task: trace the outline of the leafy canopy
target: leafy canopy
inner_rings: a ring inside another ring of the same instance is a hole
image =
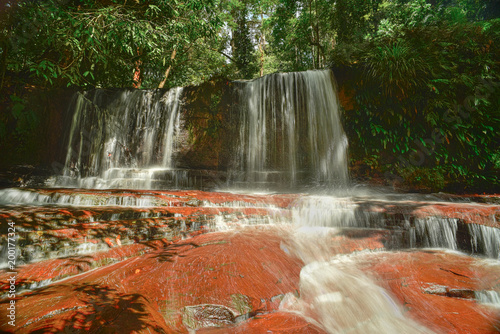
[[[11,3],[4,14],[2,22],[1,38],[2,52],[6,57],[5,71],[21,74],[23,80],[32,80],[33,84],[60,86],[64,85],[93,86],[112,86],[116,87],[131,86],[135,69],[140,64],[142,71],[148,72],[147,84],[153,86],[158,83],[165,68],[169,66],[171,52],[175,49],[184,56],[195,44],[206,39],[215,37],[221,21],[215,10],[217,3],[213,0],[186,0],[182,1],[162,0],[102,0],[98,1],[84,0],[44,0],[38,1],[23,0]]]

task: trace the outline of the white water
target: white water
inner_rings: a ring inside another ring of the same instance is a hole
[[[490,306],[495,307],[500,309],[500,292],[498,291],[491,290],[488,290],[484,291],[479,291],[475,292],[475,296],[478,301],[479,302]]]
[[[302,252],[302,258],[307,264],[302,269],[300,275],[300,300],[292,294],[288,294],[279,307],[283,310],[300,314],[330,333],[432,333],[429,330],[404,316],[401,306],[393,299],[387,291],[376,285],[374,281],[357,268],[355,262],[347,256],[337,256],[329,259],[317,260],[319,256],[328,256],[327,253],[318,253],[318,249],[310,246],[322,241],[317,235],[306,236],[307,241],[295,246],[295,250]],[[304,256],[304,252],[310,255]],[[309,257],[314,253],[314,257]]]
[[[185,173],[174,168],[175,145],[180,129],[180,105],[183,88],[175,88],[168,91],[133,91],[109,92],[105,90],[96,90],[78,95],[74,104],[74,113],[71,126],[63,175],[47,181],[49,186],[54,186],[103,189],[152,189],[164,186],[177,187],[188,186]]]
[[[247,189],[258,188],[259,184],[288,185],[292,186],[305,184],[318,185],[334,185],[338,187],[346,185],[348,181],[347,160],[347,139],[342,127],[339,105],[334,79],[331,71],[325,70],[270,75],[248,82],[239,83],[241,91],[239,99],[243,105],[238,105],[240,117],[240,143],[235,163],[237,167],[232,171],[235,176],[233,182],[243,182]]]
[[[347,141],[341,125],[334,80],[330,71],[312,71],[303,73],[277,74],[249,82],[240,83],[243,108],[240,112],[240,136],[235,142],[237,146],[232,182],[243,183],[246,188],[259,188],[259,184],[327,186],[338,189],[348,184],[347,161]],[[268,224],[280,223],[293,226],[294,232],[282,249],[301,258],[306,264],[300,275],[300,299],[288,294],[280,307],[284,310],[298,313],[331,333],[420,333],[429,331],[405,317],[400,305],[383,289],[356,267],[356,263],[348,256],[332,255],[327,247],[332,237],[342,228],[387,228],[386,220],[377,213],[360,210],[359,201],[346,193],[342,196],[303,196],[288,209],[278,209],[266,218],[237,216],[223,213],[214,216],[208,224],[218,230],[232,230],[235,225]],[[189,186],[185,171],[175,169],[176,139],[181,127],[179,107],[182,88],[164,92],[123,92],[116,100],[99,103],[99,93],[91,98],[88,94],[78,96],[71,130],[63,178],[59,176],[53,185],[89,188],[130,188],[147,189]],[[49,194],[26,190],[9,189],[0,191],[0,201],[6,204],[149,207],[167,204],[157,202],[153,196],[110,196],[104,197],[82,194]],[[401,228],[409,232],[412,245],[419,241],[424,247],[442,247],[457,249],[457,220],[430,217],[425,219],[416,219],[413,227],[408,220]],[[482,226],[469,225],[472,249],[498,259],[498,230]],[[478,300],[495,304],[497,295],[489,291],[478,293]],[[247,207],[248,203],[224,203],[229,207]],[[218,206],[211,203],[203,203],[202,206]]]
[[[473,251],[474,252],[479,254],[481,249],[488,257],[500,260],[500,229],[499,229],[477,224],[469,224],[468,226],[471,237],[471,243]]]
[[[158,200],[153,196],[144,195],[140,196],[124,196],[121,194],[100,196],[96,194],[74,193],[44,192],[39,192],[34,190],[9,188],[0,190],[0,205],[24,205],[22,206],[32,205],[36,206],[45,205],[76,206],[110,206],[133,207],[151,207],[158,204]]]
[[[457,249],[457,237],[456,237],[458,226],[458,219],[451,219],[433,216],[423,218],[419,218],[415,220],[416,234],[422,241],[422,246],[436,248],[440,247],[455,250]]]
[[[302,269],[300,275],[300,299],[289,293],[279,306],[283,310],[300,314],[330,333],[430,333],[430,331],[405,316],[401,306],[392,297],[388,292],[379,286],[369,277],[356,267],[356,262],[348,255],[331,255],[332,238],[341,230],[324,226],[325,221],[321,222],[319,226],[314,226],[314,221],[300,221],[301,228],[297,226],[292,235],[281,247],[285,251],[299,257],[306,264]],[[333,223],[339,223],[342,219]]]
[[[251,224],[261,223],[268,224],[293,225],[299,227],[332,228],[384,229],[390,231],[393,239],[384,246],[392,249],[420,247],[467,251],[461,248],[457,239],[459,219],[440,217],[437,213],[424,218],[413,217],[413,225],[408,214],[402,221],[387,221],[388,217],[376,209],[369,210],[365,203],[370,203],[371,197],[362,198],[353,196],[352,190],[350,194],[338,195],[302,195],[287,208],[279,208],[275,205],[266,203],[251,203],[243,201],[233,201],[222,203],[213,203],[205,200],[195,204],[200,207],[215,208],[260,208],[269,211],[265,218],[253,218]],[[124,195],[120,193],[99,193],[44,191],[11,188],[0,190],[0,205],[19,205],[39,206],[50,205],[83,207],[88,206],[102,206],[130,208],[153,208],[157,206],[171,206],[170,200],[163,198],[159,198],[153,194],[139,193],[132,195]],[[472,254],[481,255],[494,259],[500,259],[500,229],[488,226],[468,223],[462,236],[470,246]],[[237,219],[232,215],[227,215],[227,222],[223,216],[219,217],[217,223],[213,226],[215,230],[225,229]],[[406,197],[398,198],[393,195],[390,199],[390,203],[401,205],[406,204]],[[249,223],[241,220],[237,225],[249,225]],[[382,198],[379,194],[378,201]]]
[[[298,313],[330,333],[430,333],[431,331],[406,317],[402,308],[391,296],[388,292],[380,287],[369,277],[356,267],[356,254],[331,256],[332,239],[346,227],[368,228],[372,227],[388,227],[376,213],[357,212],[359,202],[350,197],[316,196],[306,196],[300,198],[291,209],[291,221],[295,227],[293,234],[281,248],[287,253],[292,253],[300,258],[306,265],[300,272],[300,299],[289,293],[279,307],[284,310]],[[457,238],[458,220],[433,216],[425,218],[416,218],[412,228],[408,222],[401,226],[412,232],[410,244],[419,240],[421,247],[444,248],[454,250],[458,248]],[[469,223],[471,242],[476,252],[480,247],[484,255],[498,259],[499,229]],[[481,303],[496,307],[500,305],[499,292],[494,290],[476,292],[476,299]]]

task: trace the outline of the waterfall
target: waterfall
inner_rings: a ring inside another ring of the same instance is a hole
[[[422,247],[441,247],[456,250],[457,248],[457,239],[458,219],[449,219],[433,216],[422,219],[417,218],[415,221],[416,234],[422,241]]]
[[[237,158],[235,162],[237,172],[236,181],[249,183],[254,186],[260,183],[276,183],[282,185],[324,184],[340,186],[346,185],[348,180],[347,157],[347,139],[342,127],[335,81],[330,70],[272,74],[249,82],[239,82],[238,112],[240,116],[239,143]]]
[[[492,290],[488,290],[490,291],[476,291],[475,294],[477,301],[483,304],[487,304],[497,308],[500,308],[500,293],[496,291]]]
[[[491,258],[500,259],[500,229],[482,225],[476,224],[469,224],[468,226],[471,237],[471,241],[472,249],[474,253],[484,253]]]
[[[217,96],[233,96],[232,107],[222,116],[216,108],[205,111],[190,109],[189,101],[193,98],[190,89],[176,88],[169,90],[94,90],[78,94],[74,100],[72,121],[67,140],[68,144],[63,169],[51,185],[63,187],[114,189],[135,188],[139,191],[126,190],[0,189],[0,216],[16,219],[27,242],[39,243],[48,254],[52,241],[40,237],[35,224],[69,230],[71,225],[106,225],[113,231],[125,229],[130,236],[152,234],[165,240],[173,237],[173,231],[183,236],[207,230],[232,231],[245,225],[282,225],[284,229],[272,228],[282,233],[281,250],[305,263],[300,273],[298,291],[284,293],[278,309],[298,314],[330,333],[346,332],[423,333],[431,332],[406,316],[405,310],[392,295],[360,267],[357,257],[367,253],[417,248],[445,248],[498,260],[500,255],[500,232],[498,228],[470,223],[458,218],[446,217],[438,210],[419,217],[417,208],[429,205],[429,198],[356,191],[355,187],[348,188],[347,139],[342,127],[335,80],[330,70],[269,75],[252,81],[236,81],[226,87],[235,91]],[[220,170],[228,175],[227,185],[245,189],[296,189],[325,187],[328,191],[300,194],[269,201],[254,194],[238,201],[238,196],[186,191],[176,193],[145,191],[141,189],[201,188],[197,180],[203,176],[202,168]],[[210,121],[216,119],[219,140],[215,146],[217,163],[206,162],[197,155],[213,143],[196,148],[199,133],[208,132]],[[100,251],[108,248],[108,241],[92,243],[85,238],[78,247],[62,247],[62,255],[67,256]],[[499,307],[500,293],[486,284],[483,290],[473,292],[478,302]],[[23,254],[14,254],[28,261],[43,258],[31,243]],[[220,152],[231,153],[226,165],[218,164]],[[215,100],[203,95],[198,101],[202,106]],[[0,254],[7,255],[8,243],[0,245]],[[142,221],[156,219],[152,229]],[[356,246],[357,240],[366,239],[366,245]],[[198,120],[190,123],[189,116]],[[0,261],[0,267],[9,264]]]
[[[233,109],[221,117],[220,129],[231,129],[226,132],[220,130],[215,136],[230,136],[223,138],[218,152],[234,152],[227,166],[218,166],[219,162],[211,160],[205,168],[198,155],[200,142],[188,140],[193,132],[192,126],[204,127],[203,123],[189,123],[185,118],[203,119],[207,117],[199,106],[182,108],[181,103],[183,95],[192,96],[179,88],[168,90],[110,90],[98,89],[78,94],[73,106],[74,111],[67,146],[63,175],[47,185],[54,186],[107,189],[112,188],[151,189],[204,187],[192,171],[205,169],[223,173],[228,172],[229,178],[218,184],[241,185],[246,189],[255,187],[273,190],[284,187],[291,189],[304,186],[325,186],[338,188],[348,183],[347,153],[347,139],[342,127],[335,81],[331,70],[322,70],[268,75],[252,81],[237,81],[232,84],[232,100]],[[181,164],[187,169],[177,169]],[[191,164],[197,164],[195,170]]]
[[[63,175],[56,180],[55,185],[62,186],[75,186],[83,188],[152,188],[151,180],[168,176],[174,184],[179,183],[179,173],[173,172],[176,136],[179,132],[180,124],[180,102],[183,88],[175,88],[168,91],[158,90],[147,91],[133,90],[112,91],[101,89],[79,93],[74,104],[74,113],[71,125]]]

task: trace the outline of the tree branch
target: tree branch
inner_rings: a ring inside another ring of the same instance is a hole
[[[208,48],[211,50],[219,53],[227,58],[233,62],[234,62],[234,59],[230,56],[225,53],[214,48]]]

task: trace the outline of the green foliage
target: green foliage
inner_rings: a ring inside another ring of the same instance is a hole
[[[251,39],[249,25],[247,15],[248,17],[248,10],[245,6],[235,13],[236,27],[233,31],[233,57],[235,65],[239,73],[239,76],[244,79],[251,79],[257,71],[257,63],[254,51],[254,46]]]
[[[400,167],[398,170],[399,174],[406,180],[405,186],[415,190],[430,192],[435,192],[442,191],[447,185],[447,179],[449,179],[446,172],[443,168],[439,166],[431,168],[425,168],[413,166],[410,166],[405,168]]]
[[[83,88],[100,87],[130,87],[142,81],[142,88],[155,88],[163,78],[166,68],[173,67],[167,86],[185,85],[192,82],[201,82],[215,73],[224,73],[225,58],[217,51],[221,46],[217,32],[222,23],[216,10],[217,0],[189,0],[180,2],[164,0],[137,0],[131,1],[105,0],[42,0],[38,1],[22,0],[11,2],[0,15],[0,85],[2,108],[0,112],[0,147],[12,153],[12,160],[20,159],[24,152],[35,151],[36,136],[45,120],[41,119],[47,111],[23,101],[32,93],[46,90],[47,94],[55,89],[75,86]],[[171,55],[175,48],[178,57],[171,59]]]
[[[422,185],[431,182],[422,175],[426,169],[439,186],[456,187],[452,182],[441,183],[441,174],[448,181],[452,179],[466,187],[486,183],[491,188],[499,185],[499,170],[496,163],[499,141],[500,116],[499,112],[500,69],[495,55],[499,54],[498,19],[479,23],[443,23],[402,29],[396,38],[379,37],[356,47],[336,50],[331,59],[337,61],[337,67],[347,67],[354,77],[349,84],[355,92],[357,107],[346,116],[346,127],[349,134],[356,142],[351,142],[351,146],[364,147],[362,151],[355,152],[357,161],[366,154],[379,154],[388,169],[398,167],[399,174],[414,188],[417,179]],[[386,152],[392,152],[393,156],[387,156]]]
[[[496,151],[492,156],[492,160],[494,164],[494,168],[498,170],[500,170],[500,151]]]
[[[361,41],[374,32],[377,21],[376,15],[378,8],[382,3],[382,0],[372,0],[368,1],[364,0],[346,0],[342,1],[338,1],[335,6],[328,6],[329,2],[324,2],[327,4],[323,9],[328,13],[328,17],[331,21],[331,28],[336,32],[337,38],[337,43],[352,43]]]
[[[165,68],[170,65],[169,60],[170,53],[174,49],[183,54],[200,39],[216,36],[216,31],[221,23],[214,11],[215,6],[213,0],[190,0],[182,2],[174,2],[161,0],[151,1],[79,1],[59,0],[27,1],[18,1],[4,17],[0,38],[9,44],[6,67],[15,79],[14,73],[24,73],[23,82],[27,76],[34,85],[47,86],[109,86],[120,87],[132,85],[134,69],[140,63],[142,67],[153,79],[149,81],[151,86],[158,83]]]
[[[0,150],[3,154],[3,158],[0,161],[0,166],[4,166],[13,161],[19,161],[28,157],[35,161],[37,155],[36,151],[45,142],[40,140],[43,127],[46,123],[41,117],[40,110],[45,108],[45,104],[35,100],[30,96],[14,93],[5,95],[0,97],[3,107],[0,113]]]
[[[412,0],[408,1],[393,1],[383,3],[379,14],[384,18],[379,21],[377,36],[393,37],[402,34],[402,30],[412,28],[435,24],[438,20],[442,11],[442,7],[433,6],[425,0]]]
[[[142,83],[142,88],[155,88],[169,74],[166,87],[207,84],[217,81],[221,85],[231,79],[249,78],[278,71],[296,71],[333,66],[343,87],[352,92],[354,108],[346,112],[345,128],[351,141],[350,147],[355,161],[364,161],[371,169],[396,170],[409,182],[428,184],[435,178],[435,187],[425,186],[434,189],[453,186],[451,179],[468,187],[483,182],[493,187],[499,185],[500,73],[498,58],[500,41],[500,10],[494,0],[343,0],[334,2],[325,0],[190,0],[182,1],[160,0],[22,0],[10,2],[0,19],[0,87],[4,109],[0,114],[0,138],[12,138],[19,143],[41,123],[24,97],[28,89],[48,87],[130,87]],[[211,94],[210,98],[194,99],[191,103],[205,108],[206,120],[198,124],[203,131],[192,135],[198,141],[215,136],[219,131],[229,98]]]
[[[359,42],[375,31],[376,18],[375,14],[379,5],[383,1],[379,0],[366,1],[362,0],[350,0],[338,1],[333,4],[329,1],[321,0],[306,0],[302,1],[292,0],[279,0],[273,13],[270,18],[269,23],[272,29],[270,44],[272,50],[282,62],[280,70],[285,71],[293,71],[324,67],[329,53],[334,49],[347,43]]]
[[[11,105],[12,106],[11,113],[13,118],[17,124],[16,131],[16,135],[21,137],[27,134],[32,131],[37,126],[38,120],[35,113],[31,109],[27,108],[25,100],[15,95],[10,96],[12,102]]]
[[[292,71],[303,70],[312,67],[312,62],[308,50],[309,48],[310,32],[304,16],[297,18],[295,14],[298,12],[298,3],[295,1],[285,0],[281,0],[277,5],[269,23],[272,29],[270,45],[274,54],[276,54],[281,63],[279,66],[279,71]]]
[[[402,42],[393,42],[389,44],[375,47],[371,50],[369,50],[365,59],[366,73],[366,77],[383,86],[381,88],[387,96],[408,96],[416,91],[419,87],[423,86],[430,70],[428,64],[410,47]]]

